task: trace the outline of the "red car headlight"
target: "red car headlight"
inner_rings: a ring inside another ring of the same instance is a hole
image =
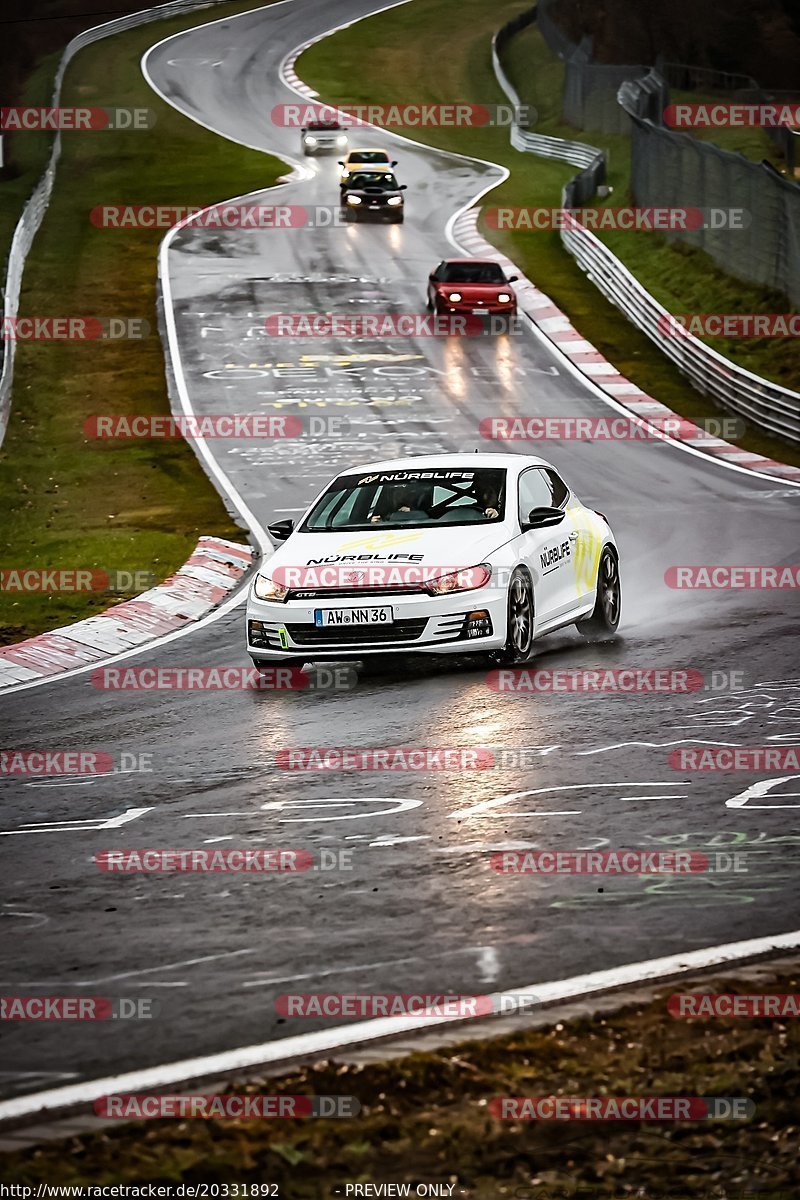
[[[485,586],[491,578],[493,568],[488,564],[484,563],[469,568],[465,568],[428,580],[425,585],[426,589],[433,595],[444,595],[456,592],[462,592],[474,590]]]

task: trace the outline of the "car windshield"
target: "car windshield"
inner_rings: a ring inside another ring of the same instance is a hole
[[[360,188],[377,187],[389,190],[397,190],[397,179],[391,172],[362,172],[353,172],[348,178],[347,183],[348,188]]]
[[[300,528],[299,532],[366,530],[404,525],[418,527],[438,527],[502,521],[505,509],[506,471],[499,469],[442,468],[416,470],[388,470],[384,472],[347,475],[336,479],[316,504]]]
[[[502,269],[497,263],[487,262],[485,263],[454,263],[446,264],[440,277],[442,282],[451,283],[476,284],[502,284],[506,282]]]
[[[341,127],[337,121],[331,120],[320,120],[309,124],[306,130],[313,131],[335,131],[340,129]]]
[[[383,151],[357,151],[350,154],[348,158],[348,163],[370,163],[389,162],[389,155]]]

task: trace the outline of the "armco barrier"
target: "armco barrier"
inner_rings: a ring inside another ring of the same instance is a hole
[[[9,251],[4,292],[4,319],[17,317],[24,264],[49,202],[61,147],[60,133],[56,133],[47,165],[41,179],[26,204],[16,226]],[[104,38],[149,22],[206,8],[222,2],[222,0],[172,0],[168,3],[119,18],[81,32],[68,43],[60,60],[55,79],[52,106],[59,107],[61,89],[66,69],[73,57],[82,49]],[[0,377],[0,445],[2,445],[10,414],[15,350],[15,341],[11,338],[0,345],[4,352]]]
[[[677,336],[664,332],[661,323],[668,313],[596,235],[575,222],[560,231],[562,242],[597,288],[685,374],[695,388],[725,409],[737,413],[757,427],[796,443],[800,443],[800,394],[748,372],[688,333]],[[509,137],[514,148],[583,167],[581,173],[568,183],[562,195],[562,207],[574,208],[586,203],[605,176],[605,159],[601,150],[586,144],[532,133],[514,124]],[[501,65],[499,51],[517,31],[536,19],[536,7],[523,14],[527,18],[523,23],[519,17],[501,28],[494,36],[492,46],[494,70],[499,83],[512,105],[519,106],[521,100]]]

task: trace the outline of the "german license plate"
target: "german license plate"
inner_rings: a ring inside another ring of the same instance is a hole
[[[393,610],[389,605],[379,608],[354,608],[314,609],[315,626],[324,628],[340,626],[363,625],[384,625],[393,623]]]

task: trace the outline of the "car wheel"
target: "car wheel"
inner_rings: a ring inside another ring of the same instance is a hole
[[[618,628],[621,610],[621,588],[618,557],[610,547],[606,547],[602,553],[598,567],[596,598],[595,606],[590,616],[575,623],[576,627],[583,636],[589,638],[603,638],[614,634]]]
[[[510,580],[507,597],[507,611],[506,640],[504,648],[493,656],[496,661],[504,665],[524,662],[529,659],[533,642],[534,604],[532,584],[528,572],[520,568],[516,568]]]

